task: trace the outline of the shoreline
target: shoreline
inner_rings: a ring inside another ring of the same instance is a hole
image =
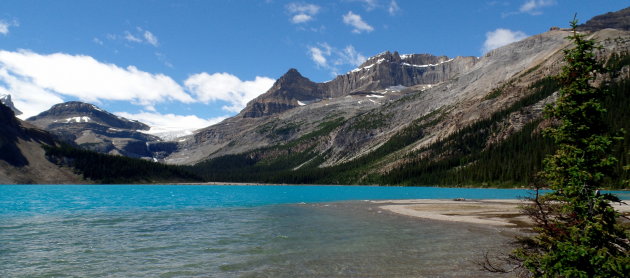
[[[532,223],[530,219],[522,213],[519,206],[527,202],[523,200],[513,199],[467,199],[463,200],[431,199],[410,199],[408,200],[397,200],[369,201],[381,209],[401,215],[418,218],[459,223],[464,223],[506,228],[512,228],[519,229],[531,227]],[[630,204],[613,204],[613,206],[621,215],[630,216]]]

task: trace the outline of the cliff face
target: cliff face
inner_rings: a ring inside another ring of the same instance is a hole
[[[369,92],[402,86],[407,87],[418,85],[434,85],[445,81],[472,68],[479,60],[475,57],[459,57],[451,59],[445,56],[436,56],[428,54],[416,54],[400,55],[396,52],[392,53],[388,51],[370,58],[357,68],[328,82],[322,83],[315,83],[304,77],[296,69],[291,69],[276,82],[266,93],[251,101],[238,116],[246,118],[255,118],[267,116],[283,112],[301,106],[326,99],[342,97],[352,94]]]
[[[445,56],[435,56],[428,54],[414,54],[400,55],[396,52],[392,53],[388,51],[370,58],[356,69],[338,77],[333,80],[322,84],[323,89],[331,97],[338,97],[343,96],[360,91],[371,91],[398,86],[428,85],[443,82],[471,68],[476,63],[478,59],[474,57],[459,57],[452,59]]]

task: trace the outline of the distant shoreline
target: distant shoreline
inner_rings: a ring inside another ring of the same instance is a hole
[[[383,187],[424,187],[447,188],[476,189],[508,189],[506,190],[515,189],[529,189],[533,190],[535,189],[525,186],[503,187],[496,187],[466,186],[442,185],[438,186],[424,185],[386,185],[364,184],[359,185],[355,184],[299,184],[277,183],[268,183],[246,182],[193,182],[189,183],[149,183],[145,185],[166,185],[164,184],[173,185],[223,185],[246,186],[360,186]],[[625,189],[605,188],[601,188],[601,190],[610,191],[625,191],[630,192],[630,188]],[[550,190],[546,188],[541,188],[541,190]]]

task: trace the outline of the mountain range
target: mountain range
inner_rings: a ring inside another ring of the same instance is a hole
[[[186,166],[187,170],[207,181],[234,181],[288,183],[369,184],[526,185],[533,182],[543,159],[554,147],[540,134],[543,128],[553,123],[543,117],[544,106],[554,102],[560,85],[552,76],[559,74],[563,63],[563,50],[571,46],[568,40],[569,30],[553,28],[551,30],[493,50],[480,57],[450,57],[427,54],[400,54],[395,51],[387,51],[371,57],[357,68],[324,83],[316,83],[301,75],[297,69],[290,69],[265,93],[252,100],[238,115],[170,142],[145,133],[149,126],[113,115],[91,104],[76,102],[61,103],[21,124],[50,132],[54,137],[75,147],[104,153]],[[609,119],[611,130],[629,127],[627,109],[630,97],[630,34],[628,27],[630,7],[620,11],[595,17],[582,25],[579,30],[602,45],[596,55],[611,71],[611,75],[599,77],[596,83],[618,93],[607,101],[609,112],[616,114]],[[619,169],[630,160],[629,139],[615,148],[620,156]],[[621,171],[614,183],[626,176]]]

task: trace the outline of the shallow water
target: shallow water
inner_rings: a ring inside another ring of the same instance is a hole
[[[479,271],[474,262],[483,251],[501,249],[508,238],[500,236],[498,232],[478,226],[447,223],[404,217],[381,211],[369,202],[359,201],[324,203],[337,200],[374,199],[428,198],[426,191],[419,196],[412,191],[387,190],[370,188],[300,187],[187,186],[132,186],[0,186],[0,277],[424,277],[478,277],[491,275]],[[449,193],[470,198],[465,191]],[[443,191],[438,198],[450,198]]]

